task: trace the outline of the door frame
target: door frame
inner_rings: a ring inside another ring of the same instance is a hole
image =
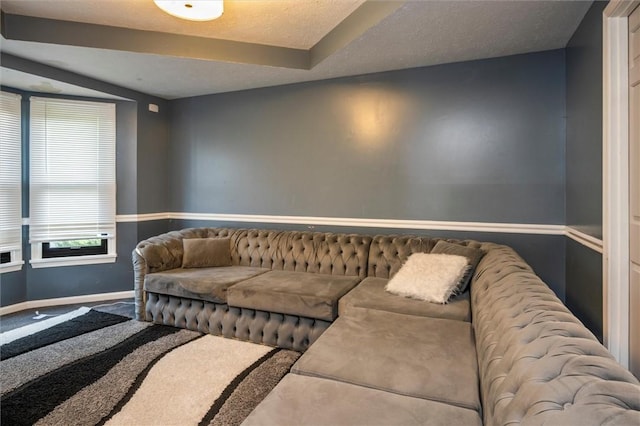
[[[623,367],[629,368],[629,281],[630,277],[629,264],[629,170],[628,162],[629,142],[629,109],[628,44],[628,16],[640,4],[640,0],[627,1],[619,0],[611,0],[603,12],[603,314],[604,344]]]

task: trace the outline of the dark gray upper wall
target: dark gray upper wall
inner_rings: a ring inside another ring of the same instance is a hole
[[[602,238],[602,93],[603,89],[602,82],[602,13],[608,2],[594,2],[568,44],[566,50],[567,110],[566,159],[566,195],[567,225],[598,238]]]
[[[148,111],[148,104],[139,105],[138,119],[137,156],[137,174],[135,182],[137,183],[137,214],[164,212],[168,211],[168,197],[167,193],[168,177],[167,171],[168,167],[169,136],[168,131],[168,113],[166,105],[161,105],[159,114]]]
[[[131,185],[131,182],[136,182],[137,160],[137,104],[134,102],[116,102],[116,161],[117,169],[116,178],[117,180],[116,185],[117,189],[116,196],[116,214],[127,214],[137,212],[137,185]]]
[[[567,225],[598,238],[602,238],[602,61],[602,13],[608,2],[594,2],[568,44],[566,51],[567,84],[566,193]],[[603,281],[602,254],[568,239],[566,246],[566,256],[565,303],[574,314],[602,341],[603,335]]]
[[[564,195],[565,83],[564,50],[546,52],[240,92],[170,101],[171,117],[169,183],[171,212],[222,213],[475,221],[518,223],[564,224]]]

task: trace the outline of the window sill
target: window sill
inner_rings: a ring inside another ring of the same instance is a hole
[[[29,262],[33,268],[47,268],[52,267],[73,266],[97,264],[112,263],[116,262],[117,255],[113,254],[108,254],[104,255],[96,255],[86,256],[50,258],[38,259],[33,259]]]
[[[26,262],[22,261],[16,261],[14,262],[7,263],[3,264],[0,264],[0,274],[5,273],[19,271],[22,269],[22,265]]]

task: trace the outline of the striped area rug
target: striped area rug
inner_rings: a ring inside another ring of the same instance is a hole
[[[239,425],[253,409],[281,379],[301,354],[293,351],[277,349],[176,328],[135,321],[125,317],[84,308],[65,321],[58,320],[36,330],[14,330],[0,335],[0,409],[1,425]]]

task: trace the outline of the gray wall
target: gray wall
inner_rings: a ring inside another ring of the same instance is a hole
[[[603,313],[602,278],[603,271],[601,254],[582,245],[568,238],[566,248],[566,295],[565,302],[567,306],[596,336],[601,342],[603,339]]]
[[[22,270],[13,272],[0,274],[0,306],[6,306],[22,302],[26,300],[26,295],[27,291],[25,283],[26,281],[26,271],[24,266]],[[27,227],[23,227],[23,240],[28,237]]]
[[[160,110],[158,114],[148,111],[148,103],[138,103],[138,119],[137,124],[138,128],[137,147],[137,173],[136,180],[130,183],[137,182],[137,214],[167,212],[168,202],[167,196],[169,139],[168,128],[168,110],[166,102],[162,102],[159,106]]]
[[[415,219],[525,223],[564,224],[564,191],[565,85],[564,50],[553,51],[302,84],[171,101],[170,204],[172,211],[196,212]]]
[[[136,102],[118,102],[116,108],[116,164],[117,168],[116,179],[116,214],[133,214],[137,212],[138,201],[137,180],[137,146],[138,106]],[[25,212],[28,217],[28,209]]]
[[[602,12],[607,2],[594,2],[566,48],[567,112],[566,158],[566,195],[567,225],[598,238],[602,238],[602,32]],[[603,323],[602,308],[602,255],[573,241],[567,243],[566,266],[566,305],[602,340]]]
[[[117,195],[117,214],[132,214],[166,211],[166,155],[168,143],[167,122],[167,104],[164,100],[95,80],[69,72],[2,53],[2,65],[6,67],[101,91],[106,93],[128,98],[132,101],[117,101],[116,113],[117,121],[116,149]],[[133,276],[131,260],[131,252],[139,240],[165,232],[168,225],[168,220],[136,223],[117,223],[117,248],[118,258],[115,263],[109,264],[33,269],[28,263],[30,252],[28,241],[28,227],[23,227],[23,256],[26,261],[22,271],[0,274],[0,306],[5,306],[29,300],[74,296],[132,290]],[[28,218],[28,167],[24,167],[23,216]],[[149,102],[159,104],[160,114],[148,112]],[[28,141],[25,136],[24,149],[28,153]],[[23,133],[28,136],[28,128]]]
[[[520,223],[564,224],[565,50],[546,52],[240,92],[171,101],[170,172],[170,211],[198,213],[224,213]],[[564,241],[563,237],[416,231],[423,234],[502,241],[513,245],[559,295],[564,298]],[[236,224],[251,228],[261,224]],[[319,229],[340,231],[344,228],[324,228]],[[173,227],[190,223],[174,222]],[[266,224],[270,229],[284,227]]]
[[[607,2],[594,2],[568,44],[566,51],[567,92],[566,177],[566,220],[568,225],[597,238],[602,238],[602,78],[602,13]]]

